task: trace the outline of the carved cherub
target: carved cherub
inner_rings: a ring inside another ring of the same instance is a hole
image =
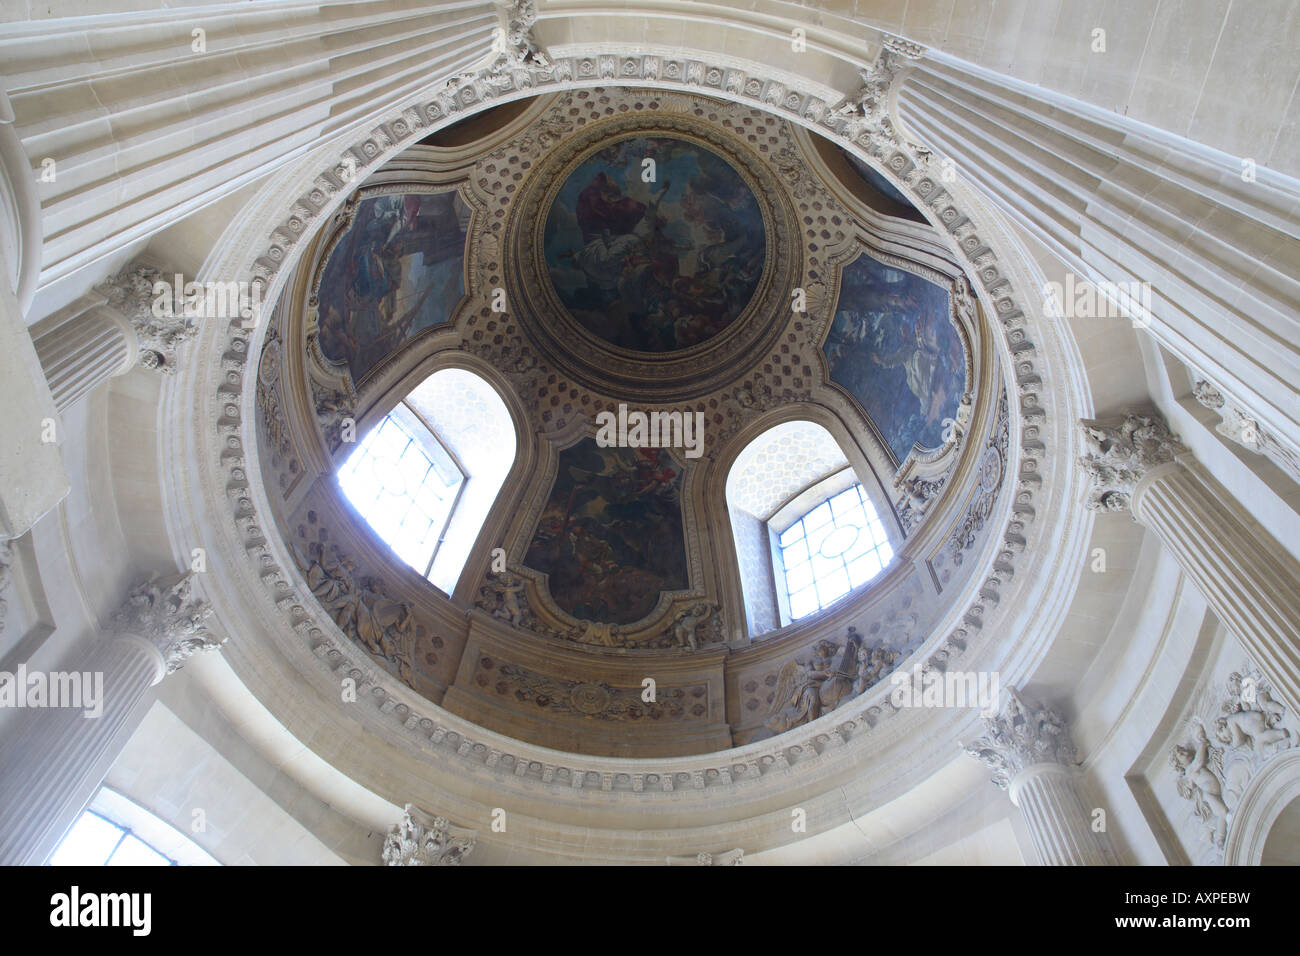
[[[1226,831],[1228,808],[1222,797],[1222,751],[1210,744],[1204,726],[1197,720],[1193,746],[1175,745],[1170,754],[1170,762],[1177,775],[1176,787],[1180,796],[1193,801],[1196,814],[1206,825],[1212,842],[1216,847],[1222,847]]]
[[[712,605],[706,602],[698,602],[688,608],[679,612],[674,619],[673,633],[678,646],[688,647],[692,650],[697,650],[699,646],[697,631],[701,624],[710,617],[714,609]]]

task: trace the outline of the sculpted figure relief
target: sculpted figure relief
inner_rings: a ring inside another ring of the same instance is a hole
[[[1277,744],[1277,751],[1291,747],[1291,734],[1288,729],[1278,726],[1284,714],[1284,706],[1273,699],[1267,686],[1258,686],[1253,678],[1243,678],[1239,672],[1233,672],[1227,680],[1228,698],[1222,705],[1223,716],[1215,721],[1215,735],[1220,742],[1233,749],[1246,748],[1262,756],[1265,747]]]
[[[415,641],[415,623],[409,605],[388,598],[372,578],[356,576],[355,562],[347,555],[328,557],[319,541],[308,545],[307,556],[297,555],[311,591],[343,632],[359,642],[371,653],[395,665],[400,679],[409,682],[412,676],[411,654]]]
[[[1176,745],[1170,753],[1170,762],[1178,776],[1176,786],[1180,796],[1193,801],[1196,814],[1206,826],[1207,834],[1215,847],[1222,847],[1226,832],[1228,808],[1223,798],[1222,771],[1222,750],[1210,744],[1203,724],[1197,721],[1193,741],[1190,746]]]
[[[819,642],[814,649],[814,656],[807,662],[789,661],[780,671],[771,714],[763,726],[778,733],[817,719],[880,680],[897,658],[897,653],[880,647],[861,650],[861,637],[851,626],[843,648],[830,641]]]

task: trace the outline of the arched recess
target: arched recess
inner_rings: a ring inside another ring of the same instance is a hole
[[[809,420],[793,420],[772,426],[745,446],[731,466],[726,479],[726,493],[749,634],[753,638],[791,622],[793,616],[784,596],[787,588],[774,535],[829,498],[861,483],[846,454],[827,429]],[[871,516],[890,512],[888,501],[879,493],[880,485],[874,481],[861,484],[871,507]]]
[[[472,490],[473,497],[458,504],[467,507],[459,522],[447,529],[455,536],[448,541],[456,550],[434,568],[429,580],[452,598],[453,603],[464,608],[472,604],[476,586],[490,562],[493,548],[499,547],[519,505],[530,476],[539,464],[536,434],[528,426],[527,414],[514,391],[498,371],[479,358],[451,347],[429,355],[407,355],[404,370],[390,370],[384,381],[383,391],[373,394],[365,412],[357,418],[357,433],[359,438],[375,428],[397,404],[412,398],[425,420],[448,429],[453,451],[470,473],[464,495],[470,495],[473,474],[477,468],[481,483]],[[493,441],[509,443],[511,459],[505,468],[491,447]],[[490,410],[491,432],[476,436],[475,431],[482,427],[481,416]],[[347,453],[335,453],[334,464],[341,467]],[[438,409],[439,404],[452,403],[454,409]],[[364,520],[356,520],[357,527],[366,527]],[[446,579],[455,570],[454,583]]]
[[[1294,822],[1294,802],[1300,799],[1300,750],[1293,749],[1277,755],[1251,780],[1234,810],[1224,844],[1224,865],[1261,866],[1273,830],[1283,818]]]
[[[904,532],[874,462],[839,416],[821,405],[802,403],[775,409],[732,438],[720,452],[706,485],[707,510],[727,526],[714,529],[722,580],[718,584],[732,607],[744,607],[746,626],[732,638],[743,644],[782,627],[771,555],[767,541],[767,521],[796,496],[845,468],[860,482],[881,519],[891,544],[901,546]],[[785,459],[788,450],[773,454],[784,440],[799,431],[807,438],[799,455]],[[775,482],[761,473],[771,463],[778,463],[781,471]]]
[[[482,377],[464,369],[446,368],[429,376],[404,395],[358,443],[337,473],[341,487],[353,505],[398,554],[444,593],[453,593],[473,547],[515,459],[517,444],[508,409],[499,394]]]

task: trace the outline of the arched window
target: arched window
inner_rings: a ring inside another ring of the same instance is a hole
[[[339,484],[350,502],[401,559],[449,595],[454,589],[481,528],[516,456],[515,432],[507,408],[498,393],[484,379],[467,370],[452,368],[436,372],[414,389],[371,429],[338,471]]]
[[[816,486],[812,498],[822,500],[788,524],[778,518],[768,522],[776,541],[774,560],[783,621],[795,621],[827,606],[873,578],[892,560],[893,550],[877,512],[861,484],[855,480],[847,489],[830,492],[824,490],[843,483],[841,472]]]
[[[871,580],[893,559],[893,548],[882,520],[835,438],[824,427],[805,420],[777,424],[750,443],[738,456],[727,478],[727,496],[750,634],[757,636],[795,621],[825,607]]]
[[[47,861],[50,866],[133,866],[220,865],[218,861],[178,830],[147,810],[107,787],[97,793],[90,806],[74,822]]]

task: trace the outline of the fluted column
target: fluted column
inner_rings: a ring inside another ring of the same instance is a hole
[[[96,789],[126,739],[130,719],[152,685],[179,668],[192,653],[217,647],[222,642],[207,632],[203,623],[211,612],[208,604],[191,596],[191,577],[189,573],[147,581],[132,589],[105,634],[76,671],[40,674],[47,684],[46,706],[30,712],[3,752],[0,780],[0,865],[41,864]],[[73,675],[80,688],[76,707],[54,697],[57,682],[70,686]],[[32,675],[19,672],[29,686],[14,686],[30,703]]]
[[[966,753],[990,767],[994,784],[1007,792],[1022,814],[1041,865],[1108,865],[1113,862],[1101,836],[1092,830],[1092,816],[1078,794],[1075,751],[1063,719],[1055,710],[1029,702],[1009,687],[1006,704],[998,715],[984,718],[986,734],[966,746]]]
[[[1178,441],[1158,415],[1131,415],[1109,422],[1083,421],[1087,452],[1080,460],[1093,482],[1088,504],[1096,511],[1130,511],[1133,517],[1156,534],[1203,596],[1222,624],[1236,635],[1247,653],[1292,708],[1300,701],[1300,565]]]
[[[1225,156],[1187,139],[971,64],[931,49],[910,64],[897,93],[897,112],[906,132],[955,164],[955,174],[980,189],[1015,221],[1045,243],[1081,281],[1151,283],[1149,330],[1167,349],[1245,403],[1250,415],[1294,455],[1300,455],[1300,404],[1295,403],[1295,383],[1300,380],[1300,245],[1292,213],[1300,199],[1300,182],[1239,157]]]
[[[0,55],[16,133],[28,157],[24,166],[41,172],[40,199],[45,241],[39,279],[42,288],[170,225],[337,136],[369,133],[375,120],[439,79],[470,69],[490,56],[501,19],[492,0],[441,0],[437,3],[413,3],[408,0],[321,0],[315,3],[260,4],[232,3],[157,9],[131,14],[128,29],[112,18],[37,19],[0,24]],[[50,55],[54,49],[80,51],[75,55]]]
[[[107,301],[99,295],[77,301],[75,314],[62,316],[63,320],[33,339],[36,352],[58,411],[63,412],[105,380],[129,370],[137,362],[136,334],[124,316],[103,304]]]

